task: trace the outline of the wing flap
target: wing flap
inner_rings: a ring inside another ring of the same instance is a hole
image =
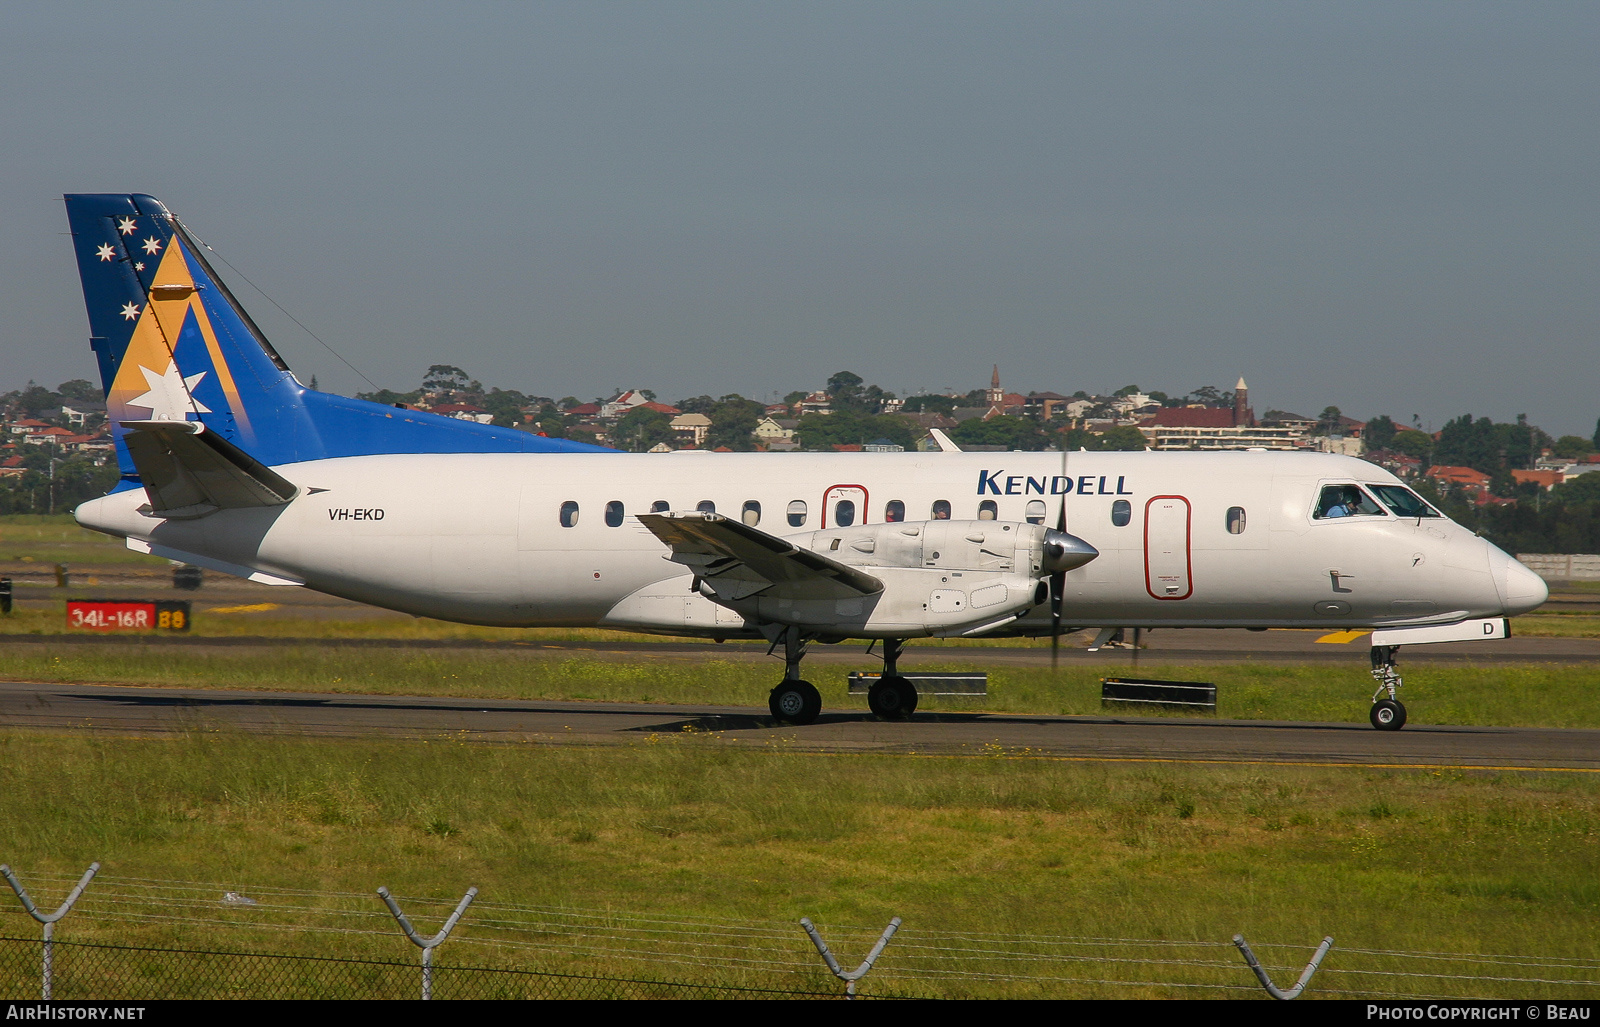
[[[178,519],[198,517],[218,510],[285,505],[298,494],[299,488],[197,421],[150,420],[120,422],[128,431],[125,440],[150,502],[150,512],[158,516]]]
[[[638,519],[673,551],[669,559],[689,567],[717,593],[718,598],[731,601],[759,593],[779,599],[855,599],[880,593],[884,586],[878,578],[716,513],[638,514]]]

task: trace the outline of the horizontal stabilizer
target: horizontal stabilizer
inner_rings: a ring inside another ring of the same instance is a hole
[[[759,593],[766,597],[792,599],[857,599],[882,592],[884,585],[878,578],[716,513],[638,514],[638,519],[673,551],[670,559],[691,568],[723,601],[732,601]]]
[[[219,510],[286,505],[299,492],[297,487],[198,421],[148,420],[122,422],[128,449],[146,491],[152,515],[177,519],[198,517]]]

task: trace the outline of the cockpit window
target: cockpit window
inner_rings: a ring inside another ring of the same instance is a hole
[[[1410,518],[1439,517],[1443,515],[1409,489],[1394,485],[1375,485],[1370,486],[1384,505],[1399,517]]]
[[[1328,519],[1359,516],[1384,516],[1383,510],[1358,486],[1351,484],[1323,486],[1314,515],[1315,519]]]

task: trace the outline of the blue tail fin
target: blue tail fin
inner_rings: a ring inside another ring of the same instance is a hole
[[[302,386],[201,254],[201,248],[159,201],[144,194],[70,194],[65,197],[99,367],[124,480],[137,480],[119,421],[198,420],[267,466],[334,457],[395,453],[483,453],[596,451],[596,447],[318,392]]]

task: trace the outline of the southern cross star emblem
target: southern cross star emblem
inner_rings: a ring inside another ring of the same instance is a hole
[[[118,231],[124,235],[131,235],[135,230],[136,225],[134,219],[130,217],[124,217],[118,221]]]
[[[137,271],[144,271],[146,266],[143,261],[134,263],[134,269]]]
[[[139,306],[130,302],[123,306],[121,313],[126,320],[136,320],[139,313]]]
[[[114,259],[114,248],[109,244],[102,244],[97,250],[97,255],[101,261],[110,261]]]
[[[147,255],[154,255],[160,252],[162,244],[159,238],[151,237],[144,240],[142,245]]]
[[[185,377],[181,375],[173,361],[162,375],[140,364],[139,369],[148,387],[148,392],[127,401],[127,405],[149,408],[151,420],[185,420],[188,413],[204,414],[212,411],[193,398],[192,391],[208,372],[204,371]]]

